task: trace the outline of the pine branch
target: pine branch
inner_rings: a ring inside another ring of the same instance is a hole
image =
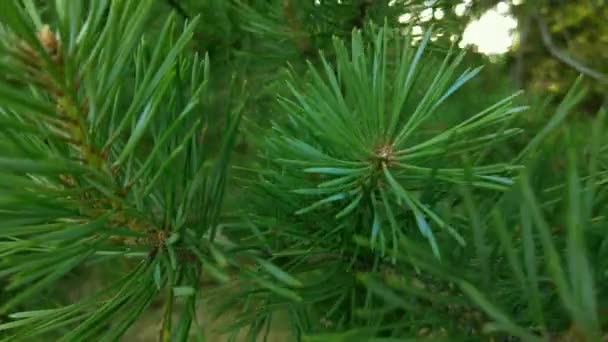
[[[180,35],[174,40],[175,16],[170,15],[153,46],[146,46],[141,36],[153,0],[115,2],[97,2],[83,8],[79,2],[57,2],[51,10],[57,17],[57,32],[44,25],[36,31],[33,24],[38,16],[33,5],[23,9],[19,3],[4,4],[0,18],[5,25],[0,32],[0,46],[7,55],[0,62],[0,69],[8,71],[15,88],[0,83],[0,121],[12,122],[9,127],[0,126],[0,143],[7,147],[0,157],[0,186],[11,201],[1,202],[0,215],[12,229],[0,231],[0,253],[7,256],[0,264],[0,276],[9,278],[7,290],[23,289],[0,308],[1,312],[10,312],[86,262],[99,262],[132,255],[140,259],[139,264],[114,287],[56,311],[66,312],[47,326],[47,316],[27,317],[0,325],[0,330],[15,329],[15,338],[32,338],[66,326],[73,326],[63,340],[87,340],[102,335],[111,340],[121,336],[164,288],[170,303],[173,297],[195,295],[201,271],[211,270],[220,279],[224,274],[209,257],[222,255],[220,249],[205,242],[218,223],[229,159],[240,117],[229,113],[217,160],[211,161],[199,144],[200,118],[194,117],[209,78],[208,60],[192,56],[184,57],[184,51],[196,24],[196,19],[187,23]],[[132,83],[133,94],[125,92],[120,81]],[[163,324],[163,335],[172,336],[171,325]],[[18,329],[33,321],[39,325],[31,329]],[[128,21],[118,19],[126,12],[133,14]],[[108,323],[116,328],[101,332]],[[175,174],[167,173],[170,164]],[[134,70],[134,78],[126,77]]]
[[[234,90],[242,78],[259,76],[276,84],[283,78],[267,71],[277,63],[251,69],[247,63],[266,64],[266,58],[229,50],[227,68],[237,68],[228,88],[222,87],[225,68],[211,74],[208,57],[191,53],[189,41],[199,26],[178,0],[60,1],[48,3],[25,0],[0,3],[0,286],[0,333],[4,340],[118,341],[147,309],[163,311],[153,333],[159,341],[185,341],[202,336],[196,315],[201,300],[218,300],[218,307],[204,307],[205,314],[230,314],[224,332],[251,340],[266,339],[271,331],[288,327],[291,339],[306,341],[387,341],[425,339],[462,340],[496,339],[596,341],[606,337],[605,303],[607,275],[602,272],[608,259],[606,229],[605,111],[592,123],[576,122],[588,130],[568,129],[565,119],[586,95],[580,77],[557,108],[534,107],[529,113],[550,118],[531,140],[512,124],[525,108],[515,94],[502,99],[501,90],[469,83],[481,73],[481,68],[467,68],[466,52],[433,49],[435,34],[429,30],[416,38],[392,21],[405,10],[420,11],[444,3],[418,0],[376,2],[372,0],[307,2],[285,1],[207,4],[241,16],[239,27],[249,34],[239,44],[276,51],[271,60],[284,61],[283,49],[295,43],[300,56],[313,45],[326,46],[323,37],[334,36],[333,47],[308,64],[290,54],[289,82],[263,91],[273,98]],[[231,177],[231,157],[243,111],[274,113],[272,128],[250,136],[263,140],[258,159],[246,160],[245,179]],[[98,291],[63,305],[55,303],[54,296],[65,280],[104,263],[121,274]],[[237,215],[224,216],[225,187],[235,181],[230,198]],[[165,18],[149,18],[154,9],[166,9],[169,3],[175,10]],[[384,28],[362,22],[387,17]],[[567,161],[551,174],[552,163]],[[363,28],[351,33],[352,23]]]
[[[44,65],[44,61],[29,46],[16,44],[20,50],[14,52],[24,65],[29,65],[33,78],[41,80],[43,86],[57,109],[59,117],[64,120],[62,127],[53,127],[55,131],[64,131],[62,135],[71,149],[72,157],[102,174],[107,175],[109,182],[116,185],[113,197],[100,197],[94,192],[83,192],[81,200],[93,201],[92,209],[86,207],[80,208],[93,220],[105,216],[109,216],[110,225],[116,228],[125,226],[133,232],[145,232],[147,236],[137,239],[130,239],[123,242],[130,244],[140,244],[158,246],[164,245],[166,238],[160,229],[150,222],[139,217],[126,218],[130,216],[122,210],[123,202],[119,199],[128,196],[129,187],[121,187],[114,175],[120,172],[108,162],[108,152],[92,144],[93,137],[88,134],[93,130],[87,124],[87,107],[88,99],[79,100],[70,95],[81,92],[78,80],[67,80],[65,84],[58,84],[46,70],[49,66]],[[62,53],[58,37],[46,24],[37,34],[39,40],[55,64],[54,69],[61,74],[65,74]],[[61,175],[60,179],[66,187],[77,187],[82,186],[77,179],[70,175]],[[61,90],[62,88],[71,90],[68,94]],[[117,236],[110,239],[123,240]]]

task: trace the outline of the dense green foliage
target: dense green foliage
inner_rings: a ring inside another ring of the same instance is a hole
[[[590,7],[526,1],[512,8],[521,23],[538,22],[538,32],[526,35],[517,51],[491,64],[483,57],[459,48],[453,38],[471,17],[454,15],[452,1],[395,0],[292,1],[62,0],[55,1],[11,0],[0,2],[0,287],[0,339],[7,341],[108,341],[133,339],[133,326],[152,311],[160,317],[148,330],[159,341],[216,341],[221,333],[231,340],[368,341],[450,340],[599,341],[608,338],[608,229],[605,187],[608,171],[603,50],[591,45],[576,54],[590,63],[555,56],[554,41],[547,41],[547,15],[553,33],[577,29],[577,37],[604,36],[606,27],[600,20],[584,25],[581,18],[592,18]],[[549,62],[568,69],[556,79],[536,74]],[[430,8],[448,13],[440,20],[423,20],[417,15]],[[469,15],[487,9],[494,1],[470,3]],[[533,51],[544,44],[550,46],[544,55]],[[408,23],[399,23],[402,13],[411,13]],[[94,279],[93,289],[84,289],[87,279]],[[577,18],[563,17],[569,8]],[[583,37],[573,46],[586,46]]]

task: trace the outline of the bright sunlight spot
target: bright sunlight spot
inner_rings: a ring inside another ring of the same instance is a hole
[[[411,14],[407,13],[404,14],[400,16],[399,15],[398,21],[403,24],[406,23],[407,23],[411,20],[412,16]]]
[[[508,1],[499,1],[494,7],[482,14],[480,18],[469,22],[464,31],[459,46],[462,48],[469,46],[474,46],[476,50],[480,53],[488,55],[498,55],[506,53],[513,45],[516,39],[516,33],[517,21],[511,14],[511,6]],[[426,8],[419,13],[418,17],[421,22],[427,22],[433,19],[438,20],[442,20],[445,15],[444,11],[441,9]],[[464,16],[469,8],[472,4],[472,0],[462,0],[452,8],[454,12],[457,16]],[[404,13],[397,20],[403,24],[408,23],[415,17],[410,13]],[[422,35],[422,27],[416,25],[411,32],[415,35]],[[523,0],[512,0],[509,2],[515,6],[523,3]],[[425,1],[425,5],[430,6],[437,1]],[[459,38],[455,35],[450,37],[450,40],[455,41]],[[434,40],[438,39],[434,36]]]
[[[436,9],[434,13],[434,15],[435,19],[440,20],[444,17],[445,14],[443,10],[441,9]]]
[[[422,22],[426,22],[430,21],[433,17],[433,9],[431,8],[426,8],[428,9],[424,9],[420,14],[420,19]]]
[[[460,3],[454,7],[454,11],[457,16],[462,16],[465,14],[467,7],[467,5],[463,3]]]
[[[480,18],[469,23],[464,32],[460,47],[463,47],[471,45],[475,46],[478,52],[488,55],[504,54],[509,51],[515,40],[516,36],[514,31],[517,26],[517,22],[515,18],[509,14],[510,7],[506,2],[501,1],[493,8],[484,13]]]

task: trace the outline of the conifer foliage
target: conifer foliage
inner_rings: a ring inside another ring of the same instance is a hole
[[[278,330],[289,341],[367,341],[446,340],[599,341],[608,337],[608,238],[606,220],[605,110],[601,109],[582,137],[566,120],[586,94],[580,78],[555,106],[514,92],[493,101],[467,101],[482,68],[469,66],[466,50],[445,46],[448,27],[426,27],[421,36],[411,32],[415,22],[399,27],[396,17],[404,8],[416,13],[430,6],[444,6],[444,1],[311,1],[298,7],[297,1],[204,1],[201,20],[193,3],[167,1],[175,11],[154,18],[160,2],[151,0],[54,1],[12,0],[0,2],[0,287],[0,337],[7,341],[111,341],[120,340],[147,311],[162,310],[154,331],[158,341],[204,341],[209,331],[220,330],[233,340],[272,340]],[[84,277],[103,264],[116,269],[94,292],[70,301],[56,300],[73,274]],[[232,44],[224,55],[208,45],[212,57],[194,47],[212,26],[225,33]],[[243,138],[256,148],[255,157],[234,157]],[[525,127],[530,113],[541,113],[546,123],[539,129]],[[256,123],[261,112],[273,114],[270,127]],[[201,324],[200,313],[229,321]],[[162,23],[155,31],[148,26],[153,18]],[[546,174],[559,161],[559,173]],[[226,66],[235,74],[226,82]],[[280,65],[286,73],[267,71]],[[228,37],[227,32],[237,32],[242,38]],[[263,60],[269,50],[276,58]]]
[[[470,115],[466,120],[441,132],[419,133],[425,122],[431,120],[448,98],[479,72],[481,68],[467,69],[457,74],[464,52],[453,57],[450,50],[430,81],[419,76],[420,62],[426,59],[425,48],[432,34],[429,29],[416,49],[412,47],[412,36],[395,37],[385,28],[372,34],[367,45],[359,31],[353,32],[350,53],[342,41],[335,40],[336,71],[324,57],[322,63],[324,71],[311,70],[311,80],[296,90],[297,80],[290,84],[294,100],[281,98],[284,110],[290,115],[289,127],[275,129],[279,133],[272,137],[271,158],[278,160],[285,170],[280,177],[300,181],[291,192],[314,198],[323,197],[296,211],[295,215],[303,215],[327,204],[338,203],[335,218],[357,217],[363,231],[368,229],[372,246],[377,244],[382,254],[389,254],[395,260],[398,249],[398,235],[405,228],[393,217],[404,210],[412,213],[415,224],[436,255],[440,254],[433,231],[426,218],[464,244],[462,236],[439,217],[418,194],[431,179],[437,191],[445,184],[463,184],[467,180],[476,187],[503,190],[512,183],[507,174],[517,168],[503,162],[464,168],[458,158],[466,154],[473,158],[499,140],[506,139],[519,133],[521,129],[499,127],[525,108],[513,106],[511,97]],[[313,175],[316,181],[307,180],[306,174]],[[433,202],[442,199],[432,194]],[[395,55],[388,55],[388,49],[395,51]],[[349,222],[357,232],[356,223]]]
[[[16,322],[3,325],[2,329],[25,327],[19,338],[34,337],[53,329],[76,325],[60,339],[68,341],[114,340],[124,332],[157,295],[166,294],[168,302],[162,335],[171,332],[172,297],[188,294],[198,283],[202,263],[214,267],[202,236],[213,236],[222,200],[228,158],[239,116],[228,116],[218,159],[211,162],[203,141],[206,117],[200,104],[207,86],[209,60],[184,52],[196,24],[196,18],[177,31],[175,16],[169,17],[152,46],[144,40],[145,23],[154,1],[60,1],[52,8],[57,18],[57,28],[44,24],[32,2],[2,2],[2,59],[3,81],[0,86],[2,130],[0,168],[2,183],[2,276],[7,280],[5,288],[12,296],[1,305],[3,314],[12,313],[29,299],[51,286],[78,266],[121,258],[133,258],[131,271],[95,297],[67,306],[18,313]],[[177,336],[186,334],[193,317],[190,307],[182,317]]]

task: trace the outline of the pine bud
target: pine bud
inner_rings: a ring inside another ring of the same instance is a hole
[[[52,31],[49,26],[45,24],[37,33],[37,37],[42,45],[49,54],[53,60],[53,61],[58,62],[60,58],[60,42],[57,34]]]

